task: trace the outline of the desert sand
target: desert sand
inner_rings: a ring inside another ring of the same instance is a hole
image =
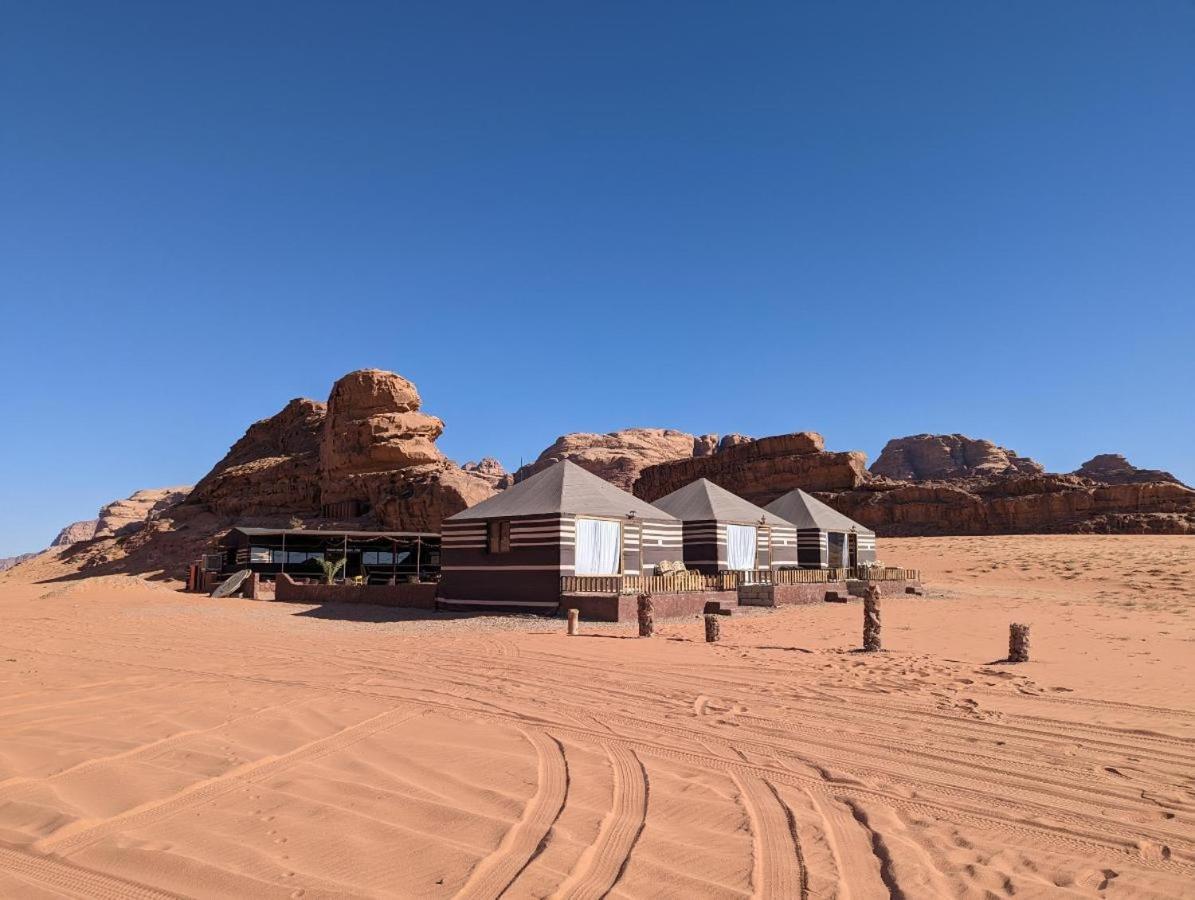
[[[636,639],[627,627],[586,625],[583,636],[567,638],[561,620],[438,617],[414,622],[391,610],[205,599],[118,577],[45,583],[54,570],[36,561],[0,577],[0,896],[5,897],[780,897],[1195,896],[1195,537],[1050,536],[880,540],[884,562],[923,569],[927,596],[883,598],[884,653],[860,654],[860,603],[755,611],[723,621],[721,644],[704,644],[698,619],[662,623],[654,640]],[[1009,622],[1032,623],[1032,662],[1004,664]]]

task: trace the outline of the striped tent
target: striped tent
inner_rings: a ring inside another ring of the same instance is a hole
[[[441,604],[464,609],[511,609],[554,610],[559,604],[561,576],[651,574],[658,562],[682,558],[682,524],[667,513],[614,486],[567,459],[446,520],[443,525],[440,596]]]
[[[875,561],[876,556],[875,533],[839,512],[801,489],[794,489],[767,505],[766,509],[797,528],[798,556],[801,568],[847,567]]]
[[[686,567],[710,574],[731,569],[763,569],[798,565],[796,529],[780,517],[743,499],[706,479],[702,478],[656,501],[653,505],[680,520],[683,525],[684,559]]]

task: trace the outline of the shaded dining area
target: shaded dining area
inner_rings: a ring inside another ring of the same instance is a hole
[[[269,581],[284,573],[297,581],[326,579],[325,563],[339,564],[334,576],[337,582],[383,585],[417,581],[437,581],[440,574],[440,535],[436,533],[294,529],[238,526],[231,529],[220,545],[221,570],[225,572],[249,570]]]

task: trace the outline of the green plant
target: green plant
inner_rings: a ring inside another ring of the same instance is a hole
[[[327,585],[334,584],[335,578],[344,567],[346,560],[345,556],[335,560],[324,559],[319,561],[319,564],[324,573]]]

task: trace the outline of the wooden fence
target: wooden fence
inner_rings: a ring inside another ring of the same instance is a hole
[[[856,568],[733,570],[705,576],[697,571],[657,576],[626,575],[600,576],[562,576],[561,591],[565,593],[679,593],[725,590],[737,590],[741,585],[760,584],[774,584],[787,585],[836,583],[850,579],[876,582],[899,581],[919,581],[919,571],[914,569],[861,567]]]
[[[619,576],[562,576],[561,581],[561,592],[566,593],[684,593],[708,590],[706,577],[697,571],[657,576],[627,575]]]

